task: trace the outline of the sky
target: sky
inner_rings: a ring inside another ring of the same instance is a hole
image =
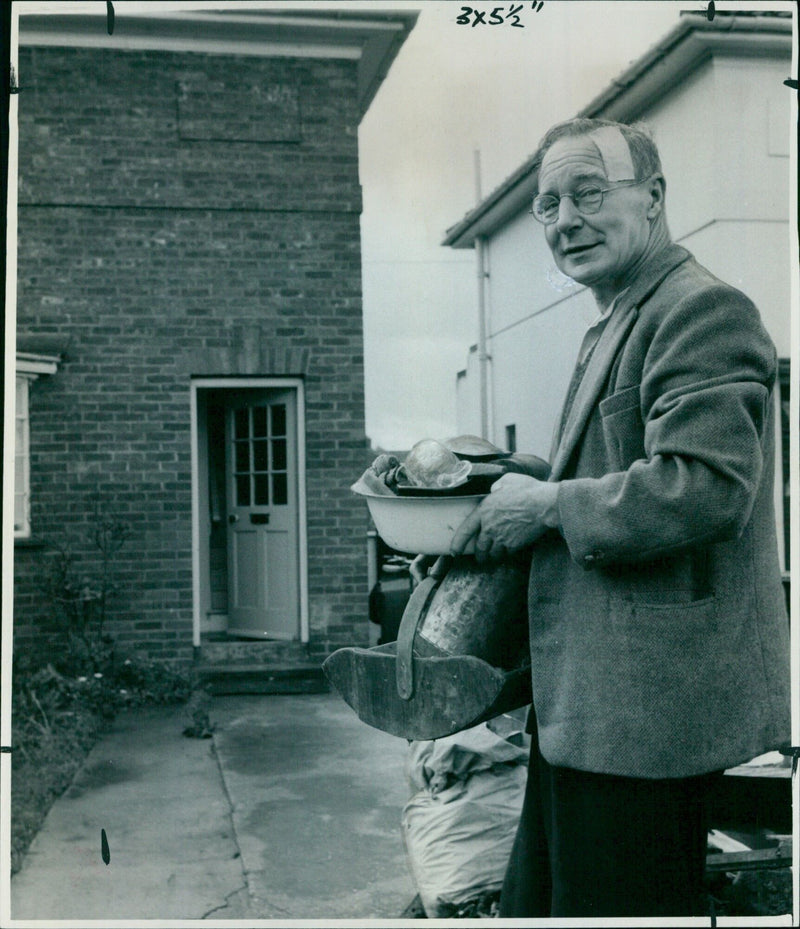
[[[532,154],[545,131],[554,123],[574,115],[678,23],[681,10],[707,12],[708,0],[518,0],[514,2],[443,0],[247,0],[146,3],[121,1],[114,4],[118,17],[129,11],[207,8],[211,6],[323,9],[420,11],[417,21],[359,126],[359,164],[363,191],[362,246],[365,361],[366,432],[374,448],[405,450],[424,437],[444,439],[457,433],[455,377],[466,365],[470,346],[477,342],[477,269],[474,251],[441,247],[445,232],[478,202],[477,173],[485,197]],[[776,3],[717,0],[717,11],[776,8]],[[75,12],[106,7],[95,0],[66,3]],[[65,7],[65,3],[21,3],[29,10]],[[531,236],[543,234],[531,222]]]
[[[522,6],[520,25],[475,23],[475,13],[467,15],[468,26],[456,22],[466,4],[425,0],[420,3],[388,3],[390,7],[420,9],[419,17],[360,126],[360,167],[364,199],[362,235],[367,433],[374,447],[401,450],[426,437],[444,439],[457,433],[455,384],[457,372],[466,366],[469,348],[477,342],[477,269],[474,251],[440,247],[445,232],[476,204],[476,150],[479,154],[481,191],[485,197],[531,155],[551,124],[574,115],[678,22],[680,9],[706,10],[706,3],[545,0],[537,12],[531,3],[472,3],[488,19],[493,9]],[[736,6],[717,2],[717,10]],[[531,223],[531,235],[542,234]]]

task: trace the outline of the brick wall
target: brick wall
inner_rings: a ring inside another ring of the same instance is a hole
[[[112,599],[108,627],[120,643],[163,658],[189,659],[192,646],[190,377],[194,374],[301,375],[305,383],[309,585],[312,654],[323,655],[341,644],[366,643],[365,508],[346,488],[365,465],[356,84],[355,62],[245,58],[171,53],[23,47],[21,51],[18,330],[69,340],[58,374],[35,381],[30,396],[32,524],[34,537],[67,537],[78,559],[90,563],[91,500],[131,525],[131,535],[113,562],[120,593]],[[19,546],[15,555],[15,631],[20,640],[45,629],[49,608],[43,589],[45,549]]]

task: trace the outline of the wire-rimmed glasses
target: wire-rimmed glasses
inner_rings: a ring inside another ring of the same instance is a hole
[[[566,193],[559,196],[552,194],[538,194],[533,200],[530,212],[537,221],[545,225],[552,225],[558,218],[561,198],[566,197],[570,199],[579,213],[589,215],[596,213],[602,208],[604,194],[625,187],[637,186],[647,179],[637,181],[619,182],[613,186],[604,188],[594,185],[586,185],[581,187],[573,193]]]

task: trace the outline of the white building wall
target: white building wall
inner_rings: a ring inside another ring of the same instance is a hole
[[[507,425],[516,426],[517,450],[548,458],[552,436],[583,334],[597,312],[592,298],[588,291],[582,289],[580,293],[564,300],[494,336],[491,342],[492,368],[492,441],[503,447]]]
[[[716,275],[746,292],[756,303],[781,356],[789,356],[789,194],[790,95],[783,83],[788,62],[783,60],[716,58],[707,62],[643,116],[656,137],[667,182],[667,214],[672,235]],[[525,210],[493,235],[488,243],[487,349],[490,356],[490,440],[503,447],[506,426],[516,424],[518,450],[546,456],[582,335],[597,311],[590,293],[577,285],[567,286],[556,270],[541,229]],[[476,432],[479,405],[476,363],[459,379],[458,432]]]
[[[717,217],[757,221],[788,219],[789,197],[789,145],[795,129],[790,122],[791,91],[783,83],[787,75],[788,60],[755,60],[716,58],[714,68],[718,109],[714,133]]]
[[[689,249],[695,257],[718,277],[743,291],[755,302],[765,326],[773,339],[779,356],[788,358],[791,352],[790,331],[790,313],[791,301],[789,268],[790,230],[788,221],[752,221],[720,220],[681,240],[680,244]]]
[[[716,125],[719,118],[719,104],[713,63],[709,60],[640,117],[650,128],[659,151],[667,184],[666,205],[670,232],[676,240],[711,221],[719,205],[714,201],[718,195],[717,177],[725,165],[717,161],[715,145]]]
[[[790,99],[783,84],[787,61],[717,57],[704,66],[698,79],[679,87],[652,109],[645,120],[653,127],[667,181],[667,211],[672,236],[718,277],[745,292],[754,300],[781,356],[790,355],[790,254],[789,205],[790,189],[789,146],[792,133]]]
[[[481,431],[480,398],[479,390],[480,378],[478,363],[477,349],[474,345],[468,354],[467,367],[458,374],[456,384],[456,419],[459,435],[480,435]]]
[[[487,250],[489,274],[487,309],[487,349],[490,356],[490,394],[489,439],[504,448],[507,425],[515,425],[518,450],[547,457],[553,429],[584,331],[597,313],[590,295],[558,272],[544,238],[543,228],[524,210],[493,237]]]

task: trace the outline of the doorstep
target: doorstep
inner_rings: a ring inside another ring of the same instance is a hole
[[[209,635],[202,638],[194,669],[199,682],[214,695],[231,694],[288,694],[323,693],[329,690],[320,661],[310,659],[306,643],[271,640],[249,640],[221,635]]]
[[[214,695],[251,694],[306,694],[327,692],[329,689],[320,664],[309,664],[304,666],[278,667],[266,667],[262,664],[204,664],[200,662],[194,669],[201,685]]]

